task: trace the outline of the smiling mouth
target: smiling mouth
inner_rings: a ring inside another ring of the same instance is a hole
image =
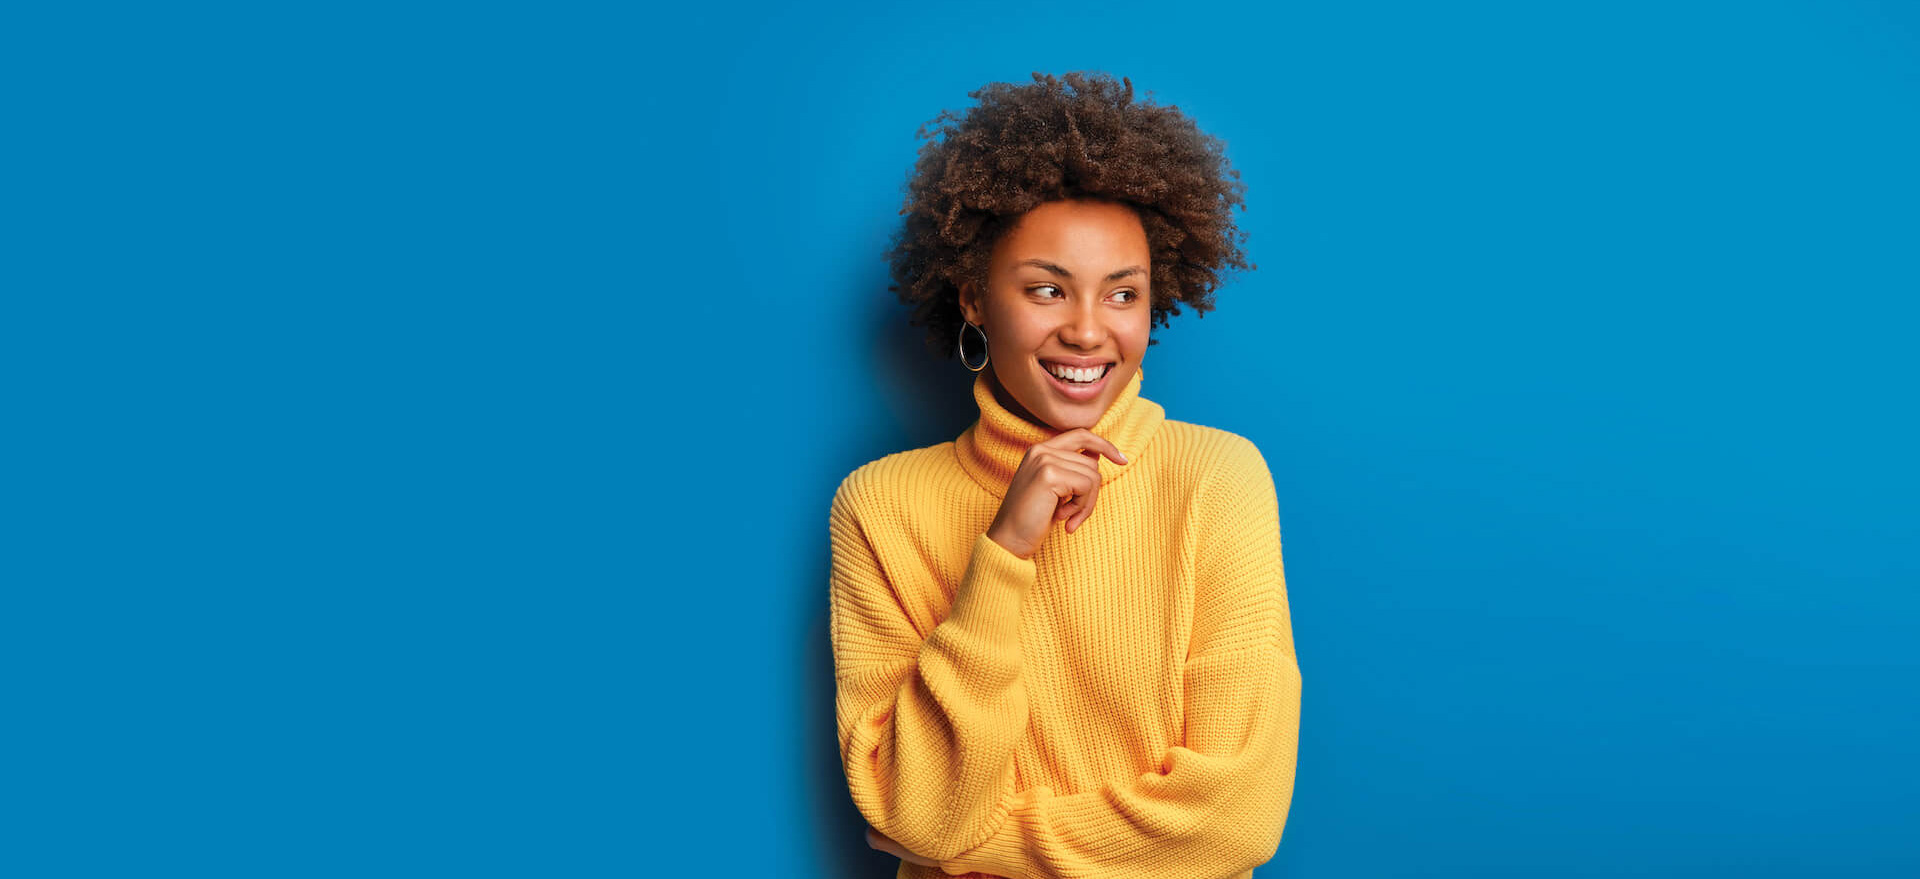
[[[1089,387],[1099,384],[1117,364],[1109,362],[1096,367],[1074,368],[1041,360],[1042,370],[1062,384],[1079,387]]]
[[[1071,374],[1076,374],[1076,379],[1063,378],[1042,362],[1043,371],[1047,374],[1050,386],[1063,397],[1079,403],[1085,403],[1097,399],[1104,391],[1105,385],[1117,363],[1108,363],[1101,366],[1077,370],[1066,370]],[[1089,380],[1077,380],[1088,376],[1094,376]]]

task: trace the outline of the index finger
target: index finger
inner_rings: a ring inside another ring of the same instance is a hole
[[[1128,463],[1126,457],[1113,443],[1085,428],[1075,428],[1050,439],[1045,443],[1060,448],[1086,452],[1095,452],[1097,456],[1104,455],[1118,464],[1124,465]]]

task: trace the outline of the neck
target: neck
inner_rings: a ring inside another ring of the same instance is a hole
[[[1035,416],[1017,401],[998,379],[996,371],[989,365],[987,371],[989,387],[996,401],[1009,412],[1034,426],[1055,431],[1059,430]]]

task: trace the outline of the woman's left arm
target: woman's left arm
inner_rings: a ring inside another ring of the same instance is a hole
[[[1126,875],[1206,879],[1239,874],[1268,861],[1277,851],[1294,787],[1302,682],[1294,651],[1284,579],[1276,498],[1270,473],[1255,445],[1236,436],[1231,451],[1201,490],[1192,513],[1197,519],[1196,597],[1192,657],[1185,666],[1186,738],[1163,754],[1159,770],[1088,791],[1056,796],[1045,786],[1017,791],[1000,802],[997,829],[985,842],[939,865],[948,874],[976,871],[1006,877],[1072,877]]]

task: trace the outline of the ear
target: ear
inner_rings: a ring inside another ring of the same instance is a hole
[[[965,320],[976,325],[980,324],[982,316],[977,294],[977,289],[972,281],[967,281],[960,285],[958,297],[958,304]]]

